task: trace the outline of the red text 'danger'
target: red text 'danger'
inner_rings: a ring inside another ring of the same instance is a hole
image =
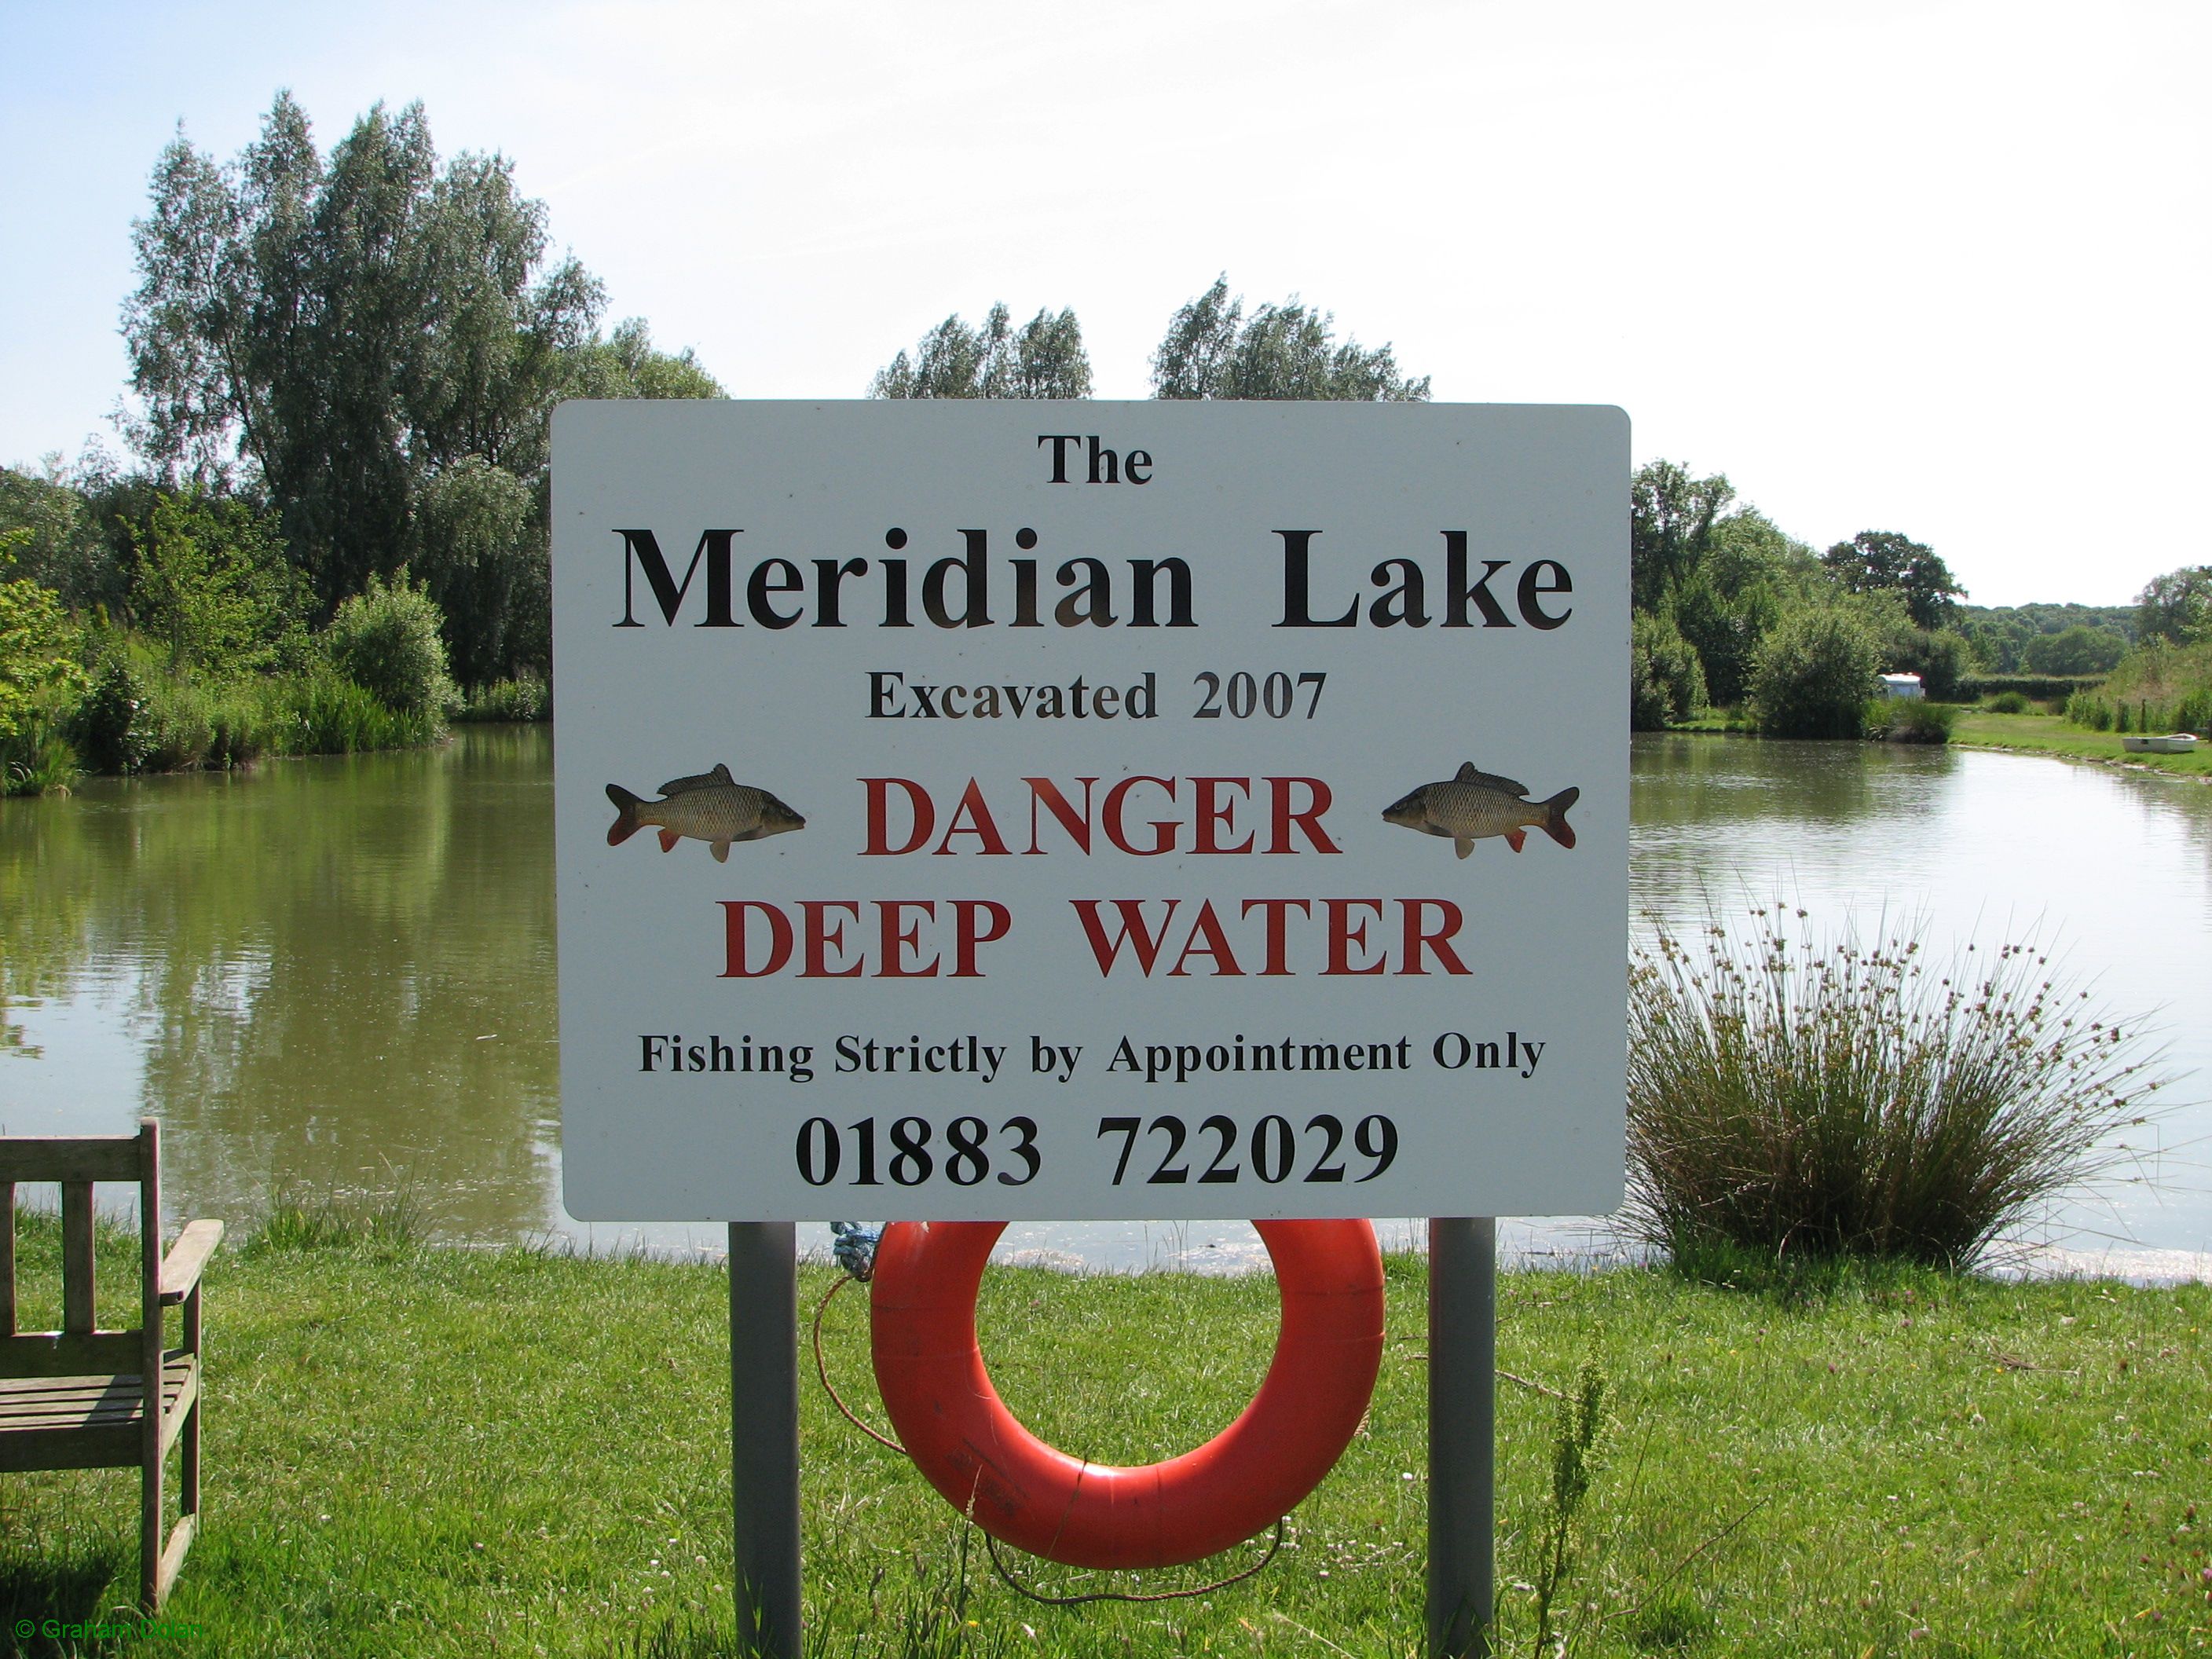
[[[1095,837],[1127,855],[1341,853],[1321,822],[1334,799],[1327,783],[1311,777],[1159,776],[1135,775],[1108,781],[1093,776],[1072,780],[1066,787],[1051,779],[1027,777],[994,808],[979,780],[970,777],[947,811],[925,784],[902,777],[859,779],[866,790],[866,856],[901,856],[926,850],[933,854],[1036,855],[1059,849],[1091,854]]]

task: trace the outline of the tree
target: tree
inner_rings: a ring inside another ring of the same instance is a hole
[[[197,151],[180,134],[164,151],[153,174],[149,213],[132,228],[139,284],[123,312],[139,413],[129,429],[134,445],[162,477],[218,487],[241,483],[266,491],[325,611],[406,556],[415,493],[423,478],[472,454],[535,483],[547,465],[547,414],[563,387],[567,360],[596,343],[601,288],[573,258],[550,263],[544,204],[520,197],[504,157],[462,155],[441,168],[421,107],[373,108],[325,157],[319,155],[303,112],[288,93],[275,101],[255,142],[227,167]]]
[[[1694,479],[1686,467],[1664,459],[1646,464],[1633,475],[1631,495],[1632,603],[1636,610],[1656,612],[1671,593],[1686,584],[1705,553],[1718,518],[1735,496],[1724,474]]]
[[[642,318],[630,318],[619,324],[605,341],[595,339],[570,351],[564,362],[562,397],[610,398],[686,399],[726,398],[728,394],[689,348],[672,356],[653,348],[648,326]]]
[[[416,570],[441,612],[453,672],[465,685],[477,686],[542,665],[545,657],[540,618],[549,608],[545,544],[535,492],[515,476],[473,454],[431,477],[417,495]]]
[[[132,604],[145,628],[167,646],[172,666],[250,672],[267,665],[286,631],[301,627],[307,601],[301,579],[288,562],[274,514],[258,511],[235,497],[216,499],[196,487],[157,496],[148,523],[139,535]]]
[[[77,660],[77,634],[52,592],[31,579],[11,577],[12,568],[32,539],[28,530],[0,531],[0,749],[10,744],[45,703],[82,690],[85,678]]]
[[[1863,729],[1866,703],[1875,693],[1878,664],[1876,642],[1860,619],[1842,605],[1808,605],[1785,615],[1759,647],[1752,682],[1753,705],[1760,731],[1769,736],[1800,738],[1856,738]]]
[[[1966,596],[1942,560],[1930,548],[1894,532],[1863,531],[1850,541],[1832,544],[1822,556],[1822,563],[1853,593],[1889,590],[1902,594],[1915,626],[1931,630],[1945,627],[1954,619],[1956,600]]]
[[[1690,716],[1706,702],[1706,688],[1698,655],[1666,614],[1636,613],[1632,619],[1631,723],[1632,731],[1658,731]]]
[[[2024,670],[2033,674],[2074,677],[2111,672],[2128,650],[2128,641],[2113,631],[2076,625],[2057,634],[2039,635],[2027,642],[2021,655]]]
[[[2161,637],[2182,645],[2212,637],[2212,564],[2183,568],[2153,579],[2136,600],[2138,634],[2143,638]]]
[[[1008,307],[1001,303],[993,305],[981,328],[969,328],[956,313],[922,337],[911,360],[903,350],[872,379],[869,396],[881,398],[1079,398],[1090,397],[1093,378],[1078,321],[1071,308],[1054,313],[1043,308],[1018,331],[1012,329]]]
[[[1780,615],[1785,596],[1804,586],[1804,566],[1811,562],[1810,550],[1791,539],[1754,509],[1747,507],[1716,520],[1706,533],[1692,573],[1673,594],[1673,615],[1682,636],[1695,648],[1703,670],[1707,692],[1715,706],[1734,707],[1747,696],[1755,648]]]
[[[67,468],[58,454],[47,456],[36,474],[0,467],[0,532],[23,531],[14,566],[18,575],[40,581],[57,592],[66,608],[86,611],[99,604],[120,605],[128,588],[128,568],[116,557],[98,509],[86,491],[90,467]]]
[[[1399,370],[1390,343],[1369,350],[1351,338],[1335,341],[1334,313],[1316,313],[1294,296],[1285,304],[1262,304],[1246,320],[1243,296],[1230,299],[1224,274],[1203,294],[1177,310],[1152,360],[1154,397],[1164,399],[1316,399],[1356,401],[1425,401],[1431,395],[1431,377],[1410,380]]]

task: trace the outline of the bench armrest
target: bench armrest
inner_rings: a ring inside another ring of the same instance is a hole
[[[204,1266],[222,1240],[225,1224],[219,1219],[194,1220],[185,1226],[161,1265],[160,1300],[166,1305],[181,1302],[197,1287]]]

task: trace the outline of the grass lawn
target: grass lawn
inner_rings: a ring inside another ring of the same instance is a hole
[[[1960,708],[1950,741],[1956,746],[2047,753],[2069,757],[2134,766],[2201,780],[2212,779],[2212,744],[2202,743],[2189,755],[2138,754],[2124,751],[2119,733],[2094,732],[2050,715],[2002,714],[1975,708]]]
[[[2212,1651],[2212,1288],[1990,1281],[1881,1272],[1796,1297],[1625,1269],[1583,1276],[1516,1272],[1501,1282],[1501,1607],[1510,1651],[1531,1651],[1530,1603],[1556,1404],[1534,1386],[1568,1387],[1587,1358],[1607,1378],[1613,1425],[1569,1594],[1577,1654],[2148,1656]],[[15,1636],[19,1620],[94,1620],[134,1593],[136,1486],[128,1472],[0,1476],[0,1652],[249,1656],[694,1656],[719,1652],[729,1602],[726,1281],[712,1266],[356,1243],[278,1249],[264,1241],[220,1254],[210,1272],[206,1522],[165,1616],[202,1634],[76,1643]],[[1425,1262],[1389,1261],[1390,1336],[1370,1419],[1334,1475],[1294,1514],[1289,1547],[1259,1578],[1194,1601],[1054,1609],[1017,1598],[914,1470],[837,1419],[802,1359],[810,1655],[1411,1655],[1419,1651],[1425,1510]],[[1256,1387],[1274,1335],[1272,1279],[1091,1276],[1016,1268],[988,1275],[981,1318],[986,1349],[1007,1403],[1050,1441],[1102,1462],[1152,1462],[1217,1432]],[[830,1307],[830,1364],[850,1401],[873,1416],[860,1291]],[[55,1256],[52,1223],[25,1222],[26,1279]],[[1100,1577],[1027,1562],[1034,1583],[1063,1591],[1100,1587]],[[128,1241],[108,1239],[107,1284],[135,1284]],[[1113,1581],[1143,1590],[1201,1580],[1188,1571]],[[800,1289],[808,1312],[834,1275],[809,1267]]]

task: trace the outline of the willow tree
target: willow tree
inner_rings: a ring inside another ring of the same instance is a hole
[[[981,326],[970,326],[954,313],[923,336],[911,356],[902,350],[872,380],[869,396],[880,398],[1079,398],[1091,395],[1091,370],[1075,313],[1066,307],[1055,313],[1044,307],[1018,331],[1012,327],[1008,307],[994,303]]]
[[[441,163],[421,106],[371,108],[324,155],[298,102],[280,93],[252,144],[221,164],[179,136],[163,150],[152,176],[149,212],[132,228],[139,283],[123,311],[138,411],[128,435],[162,479],[264,494],[281,516],[286,544],[312,582],[321,614],[402,565],[467,567],[472,598],[544,599],[542,580],[507,580],[516,560],[542,564],[550,408],[572,390],[608,395],[715,395],[720,390],[690,356],[657,354],[637,322],[602,340],[603,287],[574,258],[552,258],[544,204],[520,195],[507,158],[465,152]],[[516,641],[543,639],[544,627],[506,615],[501,605],[462,607],[482,641],[455,641],[456,657],[490,672],[514,672]],[[466,545],[440,545],[447,530],[463,533]]]
[[[1261,304],[1247,317],[1243,296],[1230,297],[1224,276],[1175,313],[1152,362],[1154,396],[1171,399],[1226,398],[1425,401],[1431,396],[1431,377],[1408,378],[1399,368],[1390,343],[1369,349],[1352,338],[1336,339],[1334,314],[1315,311],[1295,297],[1282,304]]]

